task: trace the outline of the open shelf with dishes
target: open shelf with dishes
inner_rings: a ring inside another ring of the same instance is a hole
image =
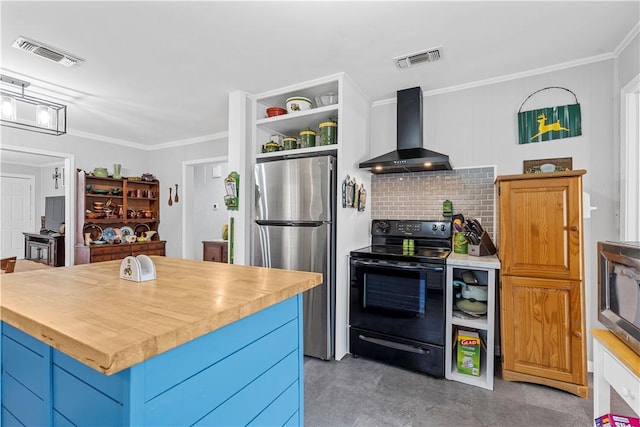
[[[121,178],[101,177],[78,170],[77,177],[76,214],[78,219],[75,234],[75,263],[79,264],[123,258],[129,255],[145,254],[150,255],[165,255],[165,242],[160,239],[157,233],[159,221],[159,182],[155,180],[143,180],[137,177]]]
[[[336,149],[336,145],[340,139],[338,126],[340,117],[341,97],[339,90],[339,80],[337,79],[318,83],[310,86],[291,86],[282,92],[271,92],[261,95],[256,99],[255,122],[256,157],[261,158],[294,154],[301,155]],[[320,124],[335,123],[337,128],[332,143],[323,146],[320,140]],[[293,111],[287,110],[286,100],[293,97],[302,97],[311,101],[311,107],[307,110]],[[316,133],[316,143],[312,146],[306,146],[301,140],[300,132],[310,130]],[[267,109],[273,107],[280,107],[285,109],[288,113],[271,117],[267,117]],[[286,149],[281,140],[286,137],[292,137],[298,139],[296,148]],[[275,139],[280,146],[279,148],[269,148],[277,151],[265,151],[265,144]]]
[[[488,389],[493,390],[496,301],[496,286],[500,264],[495,256],[487,257],[476,257],[465,255],[452,254],[447,260],[446,316],[445,363],[445,378]],[[461,359],[458,355],[459,337],[470,334],[478,334],[481,344],[479,350],[479,371],[471,373],[465,368],[464,353],[467,349],[462,349]]]

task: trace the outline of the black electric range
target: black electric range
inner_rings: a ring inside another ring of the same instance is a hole
[[[371,246],[351,251],[350,256],[350,352],[356,356],[367,357],[429,374],[436,377],[444,377],[445,292],[446,260],[451,251],[451,222],[440,220],[373,220],[371,230]]]

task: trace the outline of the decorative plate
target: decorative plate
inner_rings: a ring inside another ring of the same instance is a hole
[[[487,303],[478,301],[472,301],[463,299],[456,302],[457,308],[464,312],[468,314],[475,315],[482,315],[487,313]]]
[[[103,240],[95,240],[91,242],[91,243],[95,245],[99,245],[106,244],[107,242]]]
[[[146,224],[143,223],[141,224],[136,225],[134,231],[136,236],[141,237],[145,232],[150,230],[150,227]]]
[[[113,227],[107,227],[103,229],[102,238],[107,241],[112,241],[116,239],[117,235]]]
[[[123,238],[125,238],[128,236],[134,235],[134,231],[131,227],[127,226],[124,226],[120,228],[120,231]]]
[[[93,192],[91,193],[96,194],[104,195],[109,194],[110,190],[100,189],[95,189],[91,191]]]
[[[90,237],[92,241],[97,241],[101,239],[102,237],[103,231],[101,227],[95,224],[89,223],[84,226],[83,231],[86,235],[86,233],[90,233]]]

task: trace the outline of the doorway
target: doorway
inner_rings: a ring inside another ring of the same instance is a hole
[[[0,257],[4,258],[16,256],[21,259],[24,257],[24,239],[23,232],[35,232],[35,176],[4,173],[0,173],[0,183],[2,198],[0,202],[1,210],[0,219]]]
[[[73,172],[75,169],[75,156],[72,154],[55,152],[26,147],[5,144],[0,148],[3,163],[9,159],[18,159],[12,163],[19,163],[37,165],[38,169],[57,162],[63,163],[60,179],[64,188],[65,204],[65,227],[67,231],[65,241],[65,265],[69,266],[74,264],[74,244],[75,214],[74,210],[75,202],[75,176]],[[29,231],[39,230],[39,219],[37,213],[32,216],[33,223]],[[5,202],[4,188],[2,190],[3,206]],[[34,185],[34,194],[38,194],[38,188]],[[2,175],[8,174],[3,166]],[[40,194],[43,201],[46,194]],[[33,204],[35,210],[37,202]],[[21,230],[19,235],[22,235],[22,231],[28,230]]]
[[[228,158],[224,156],[183,162],[182,171],[182,180],[184,191],[184,202],[182,206],[182,228],[183,232],[182,241],[182,257],[187,259],[202,260],[203,252],[202,241],[209,241],[222,240],[222,231],[223,225],[228,223],[228,214],[224,204],[224,179],[229,172]]]

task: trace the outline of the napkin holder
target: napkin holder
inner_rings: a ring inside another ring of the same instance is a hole
[[[127,256],[122,260],[120,268],[120,278],[137,282],[152,280],[156,280],[156,268],[151,258],[145,255],[139,255],[137,256]]]
[[[480,238],[480,243],[477,245],[473,245],[469,243],[468,248],[468,255],[475,256],[487,256],[496,254],[496,248],[487,232],[484,230]]]

